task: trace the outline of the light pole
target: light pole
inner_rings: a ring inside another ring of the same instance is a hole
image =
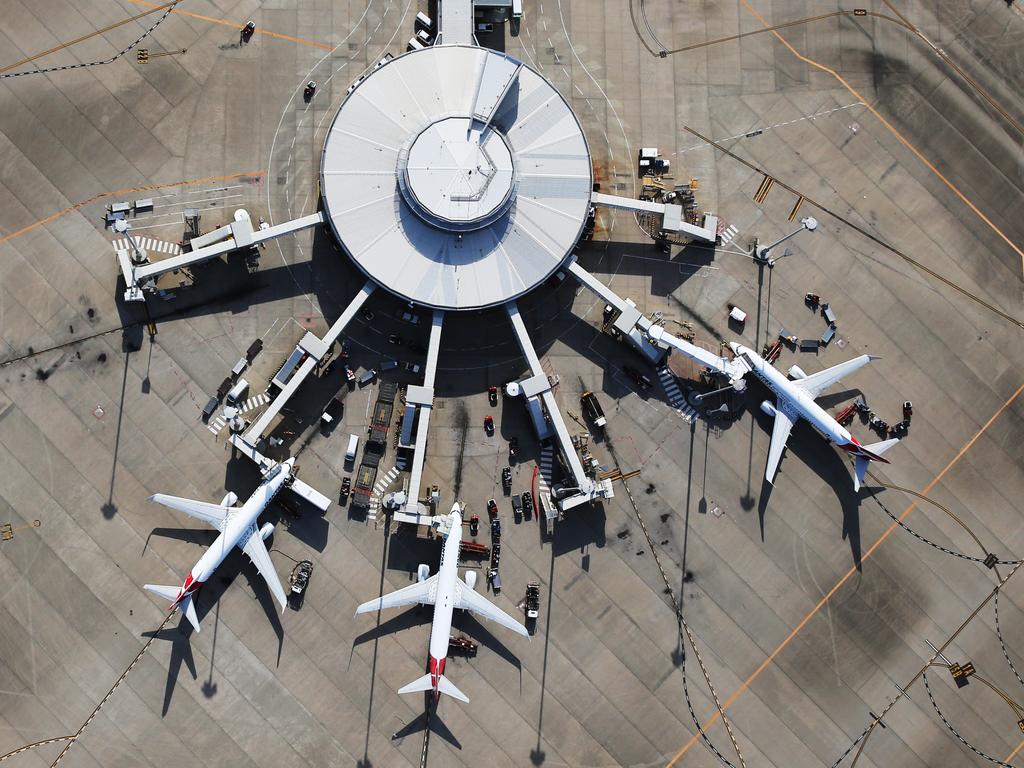
[[[769,259],[769,254],[772,249],[804,230],[813,231],[817,228],[818,224],[817,220],[812,217],[806,217],[801,220],[801,227],[766,246],[760,247],[755,244],[753,259],[756,263],[772,267],[775,262]]]
[[[146,260],[130,231],[128,220],[123,219],[119,219],[113,224],[116,232],[126,235],[129,242],[132,247],[133,253],[132,261],[137,265],[142,263]]]
[[[699,408],[705,398],[732,390],[738,393],[743,393],[746,389],[746,380],[739,378],[722,387],[706,393],[694,393],[690,395],[689,399],[692,405]]]
[[[753,257],[755,263],[769,268],[767,305],[766,314],[770,316],[770,306],[773,269],[778,260],[789,256],[791,252],[787,249],[778,259],[770,259],[769,255],[772,249],[804,230],[813,232],[818,227],[818,221],[813,217],[806,217],[801,220],[800,228],[786,235],[774,242],[766,246],[760,247],[755,243]],[[767,331],[766,341],[770,336],[770,331]]]

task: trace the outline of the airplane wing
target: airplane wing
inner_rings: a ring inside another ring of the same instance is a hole
[[[416,604],[433,605],[436,597],[438,574],[434,575],[422,582],[418,582],[362,604],[356,610],[357,614]]]
[[[457,581],[454,607],[470,611],[525,636],[529,636],[527,629],[519,622],[494,605],[484,596],[470,589],[461,578]]]
[[[239,546],[254,564],[273,595],[281,605],[283,611],[287,605],[286,594],[257,526],[253,523],[249,528],[244,543],[240,539]]]
[[[217,530],[222,531],[229,515],[230,509],[224,506],[197,501],[189,499],[162,494],[155,494],[148,499],[172,509],[183,512],[194,518],[206,523]]]
[[[765,478],[769,483],[773,483],[776,472],[792,428],[795,421],[778,407],[776,411],[765,474]]]
[[[829,387],[837,382],[843,377],[857,370],[873,360],[880,359],[876,356],[868,355],[863,355],[793,382],[799,387],[810,393],[812,397],[816,398]]]

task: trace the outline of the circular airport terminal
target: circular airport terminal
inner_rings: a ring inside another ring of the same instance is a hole
[[[540,284],[564,263],[578,240],[586,222],[592,188],[591,155],[581,127],[567,102],[541,74],[505,54],[477,47],[449,45],[414,51],[382,64],[357,83],[336,114],[324,146],[321,167],[321,192],[325,217],[336,238],[364,273],[386,289],[417,305],[446,310],[470,310],[498,305],[519,297]]]

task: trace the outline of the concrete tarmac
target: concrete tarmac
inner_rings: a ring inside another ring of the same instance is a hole
[[[695,181],[698,206],[723,218],[721,246],[658,251],[629,216],[601,211],[594,240],[578,247],[578,261],[649,315],[661,311],[670,330],[688,321],[703,344],[735,339],[758,349],[783,326],[802,338],[819,338],[826,322],[802,303],[805,292],[819,293],[838,314],[837,338],[816,354],[785,350],[776,365],[813,372],[865,352],[882,356],[821,399],[832,413],[860,394],[890,424],[914,401],[910,433],[857,497],[849,464],[805,425],[795,427],[774,488],[762,481],[771,428],[755,384],[732,419],[691,419],[638,357],[601,331],[603,303],[567,279],[519,302],[572,432],[583,388],[596,392],[609,419],[606,433],[589,437],[591,452],[607,469],[640,470],[607,503],[573,511],[562,521],[515,520],[499,480],[511,436],[520,439],[512,491],[530,490],[545,455],[518,400],[488,404],[486,390],[526,371],[503,310],[446,319],[424,479],[449,506],[456,477],[469,515],[497,499],[504,529],[499,606],[516,616],[528,582],[541,583],[542,613],[531,641],[463,615],[455,627],[480,645],[475,658],[451,657],[445,672],[472,701],[441,700],[430,741],[429,765],[713,766],[721,763],[698,733],[734,765],[740,765],[692,648],[680,648],[677,617],[654,555],[663,567],[748,766],[832,766],[929,658],[1013,566],[978,563],[990,552],[1007,562],[1024,554],[1021,321],[1020,48],[1024,17],[1001,1],[909,3],[898,10],[962,70],[957,72],[877,1],[866,16],[841,15],[714,44],[702,43],[837,10],[790,0],[695,6],[658,0],[612,2],[527,0],[521,25],[499,24],[479,38],[542,71],[569,100],[586,132],[603,192],[639,195],[635,158],[640,146],[656,146],[672,164],[672,183]],[[401,54],[422,4],[401,0],[263,5],[184,0],[142,42],[149,64],[131,50],[111,63],[0,78],[0,523],[12,526],[0,546],[0,752],[75,733],[164,618],[165,603],[140,589],[143,583],[178,584],[213,537],[194,520],[146,501],[156,491],[215,502],[229,489],[248,496],[259,476],[199,419],[201,407],[256,337],[265,344],[245,378],[260,392],[307,329],[322,334],[365,280],[323,231],[269,243],[254,274],[232,258],[176,275],[148,305],[158,333],[150,338],[138,309],[123,306],[105,205],[152,196],[155,208],[132,219],[136,235],[173,242],[182,238],[184,209],[199,210],[204,233],[229,220],[237,207],[276,223],[317,209],[317,165],[326,130],[350,83],[387,52]],[[424,699],[395,692],[424,672],[430,612],[416,609],[353,617],[358,603],[412,582],[418,562],[437,568],[438,543],[335,503],[322,517],[285,499],[270,511],[272,560],[284,578],[299,559],[315,565],[304,607],[280,615],[257,572],[236,552],[199,594],[200,633],[173,619],[62,760],[72,766],[420,765]],[[979,679],[959,689],[947,669],[933,666],[889,711],[858,766],[981,765],[979,753],[1017,765],[1021,714]],[[347,433],[364,434],[378,387],[347,390],[338,371],[309,381],[276,430],[299,458],[301,479],[337,499]],[[5,66],[148,9],[139,0],[12,1],[0,17]],[[1020,702],[1022,594],[1015,576],[945,653]],[[379,290],[349,329],[354,369],[377,368],[387,358],[421,363],[424,328],[401,323],[402,302]],[[45,70],[113,58],[162,16],[160,11],[27,64]],[[821,226],[786,243],[791,253],[770,270],[756,267],[748,250],[795,229],[789,216],[798,199]],[[49,765],[64,746],[54,742],[14,757],[12,765]],[[315,422],[331,396],[344,401],[343,421],[327,436]],[[641,367],[656,383],[640,392],[621,366]],[[751,199],[766,173],[778,181],[760,205]],[[729,303],[749,313],[745,328],[727,325]],[[863,443],[877,439],[862,420],[850,428]],[[259,28],[247,44],[238,32],[249,17]],[[316,98],[303,101],[303,84],[318,82]],[[935,505],[887,486],[923,491]]]

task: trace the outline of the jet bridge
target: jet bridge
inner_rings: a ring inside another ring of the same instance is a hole
[[[744,358],[730,359],[719,355],[673,335],[660,326],[649,324],[645,332],[648,338],[656,344],[679,351],[686,356],[719,373],[728,377],[731,383],[735,383],[751,370]]]
[[[322,212],[313,214],[283,223],[254,230],[248,214],[240,215],[232,222],[191,240],[192,250],[170,258],[150,263],[145,252],[133,246],[131,250],[117,249],[117,257],[127,287],[123,298],[127,302],[144,301],[144,291],[155,289],[156,278],[167,273],[196,265],[243,248],[247,248],[323,223]]]
[[[590,198],[593,205],[615,209],[656,214],[662,216],[661,229],[668,232],[684,234],[705,243],[715,245],[717,237],[718,218],[710,214],[704,214],[700,227],[684,220],[682,207],[678,205],[646,201],[594,192]]]
[[[308,375],[326,356],[331,347],[365,301],[377,286],[374,282],[368,281],[321,340],[308,331],[296,347],[296,352],[301,352],[304,356],[303,362],[287,381],[284,388],[272,401],[245,433],[233,433],[229,439],[233,446],[263,469],[274,462],[263,455],[257,448],[265,432]],[[329,498],[310,486],[297,480],[293,483],[292,490],[322,511],[326,511],[330,504]]]
[[[660,365],[670,351],[674,349],[728,377],[733,383],[742,377],[750,370],[740,359],[730,360],[675,336],[643,315],[631,300],[622,298],[580,265],[574,261],[568,266],[568,271],[590,290],[619,312],[613,324],[616,331],[642,355],[654,365]]]
[[[457,45],[475,45],[473,32],[474,10],[473,0],[440,0],[440,34],[437,43]]]
[[[542,367],[515,301],[506,304],[507,311],[522,352],[533,375],[522,383],[522,393],[528,400],[538,398],[542,401],[559,447],[573,477],[578,493],[556,501],[563,511],[601,497],[611,497],[613,493],[610,481],[596,481],[587,475],[574,446],[569,432],[560,412],[548,377]]]
[[[613,323],[614,329],[626,340],[646,359],[653,365],[658,365],[663,361],[666,353],[664,348],[652,344],[645,332],[651,326],[651,322],[644,317],[631,300],[622,298],[574,260],[568,266],[568,271],[587,288],[619,312]]]
[[[290,377],[282,390],[244,434],[244,441],[255,447],[262,438],[264,433],[291,397],[298,389],[308,375],[326,356],[331,347],[365,301],[375,291],[376,285],[373,281],[367,281],[321,340],[308,331],[295,348],[305,354],[305,358],[299,367]]]
[[[434,390],[444,312],[434,309],[424,371],[424,382],[422,386],[409,386],[406,390],[406,404],[420,409],[415,436],[408,497],[403,509],[395,513],[394,519],[403,522],[419,523],[423,521],[419,509],[419,497],[421,488],[423,468],[426,455],[427,434],[434,396]]]

